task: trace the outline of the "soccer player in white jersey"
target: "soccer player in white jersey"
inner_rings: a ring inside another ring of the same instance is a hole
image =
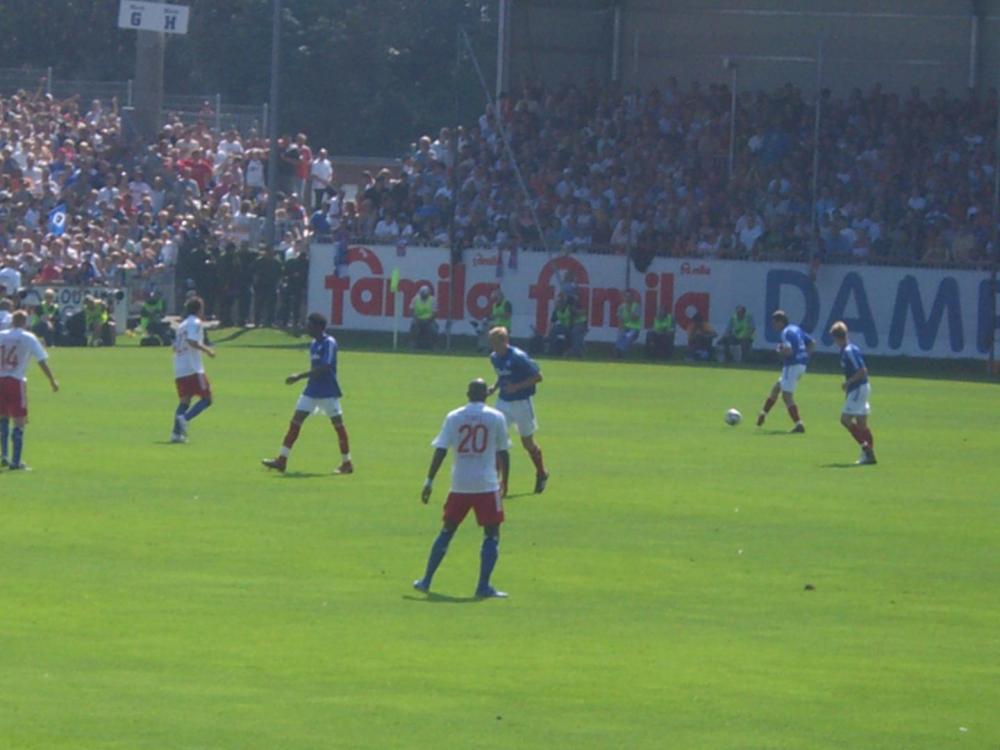
[[[22,463],[23,437],[28,415],[26,373],[30,359],[34,357],[49,382],[54,393],[60,389],[47,363],[47,353],[35,335],[25,329],[28,317],[24,310],[16,310],[12,316],[10,329],[0,332],[0,464],[14,470],[24,470],[28,468]],[[13,455],[8,459],[9,437],[13,438]],[[11,436],[9,423],[12,418],[15,425]]]
[[[486,405],[488,386],[484,380],[478,378],[468,385],[468,404],[448,414],[439,434],[431,444],[435,449],[421,497],[422,503],[427,504],[431,495],[433,481],[450,448],[455,449],[450,492],[444,507],[442,529],[432,546],[424,576],[413,583],[414,589],[429,593],[433,576],[445,555],[453,535],[470,510],[474,510],[478,522],[485,532],[481,550],[480,573],[475,595],[481,598],[507,597],[506,593],[496,590],[489,581],[498,557],[499,530],[504,518],[500,483],[506,485],[509,462],[509,440],[505,418],[501,412]]]
[[[215,351],[204,344],[204,330],[200,316],[203,306],[202,300],[196,296],[185,301],[185,312],[187,316],[179,325],[173,346],[174,358],[175,382],[179,400],[175,415],[171,442],[178,443],[187,441],[187,424],[212,404],[211,386],[206,376],[201,355],[206,354],[210,357],[215,357]],[[199,396],[199,400],[192,408],[191,403],[194,396]]]
[[[867,422],[870,411],[869,399],[870,395],[870,386],[867,367],[858,347],[849,341],[847,324],[838,320],[830,329],[830,333],[840,351],[840,361],[845,377],[842,388],[845,393],[845,401],[841,416],[841,423],[850,433],[861,447],[861,455],[856,463],[860,465],[877,464],[874,449],[874,439]]]

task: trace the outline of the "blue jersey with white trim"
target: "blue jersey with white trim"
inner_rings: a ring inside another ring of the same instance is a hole
[[[498,378],[498,399],[506,401],[514,401],[527,399],[534,395],[536,389],[535,384],[511,394],[503,393],[503,386],[510,384],[520,382],[538,374],[541,370],[531,357],[522,350],[514,346],[510,346],[502,357],[495,352],[491,354],[490,359]]]
[[[312,398],[340,398],[342,394],[336,377],[337,363],[337,344],[335,338],[325,334],[321,339],[313,341],[310,347],[310,363],[312,369],[323,366],[329,366],[330,370],[318,375],[310,375],[303,394]]]
[[[864,360],[858,347],[852,343],[848,343],[841,351],[840,362],[845,375],[845,379],[849,380],[854,374],[861,370],[866,368]],[[862,385],[868,383],[868,377],[866,375],[848,386],[848,392],[855,390]]]
[[[784,366],[795,365],[807,365],[809,358],[808,346],[813,343],[812,337],[795,324],[789,324],[782,330],[781,337],[781,342],[787,345],[791,348],[791,352],[785,355]]]

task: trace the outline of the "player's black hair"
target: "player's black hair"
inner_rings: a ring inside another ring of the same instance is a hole
[[[185,302],[184,308],[186,313],[190,315],[194,314],[195,315],[199,314],[203,308],[203,302],[199,296],[193,296]]]
[[[773,320],[781,321],[784,325],[788,323],[788,316],[783,310],[779,309],[773,312],[771,316]]]
[[[326,317],[319,313],[314,312],[309,314],[306,321],[310,324],[314,324],[320,326],[325,330],[328,324]]]

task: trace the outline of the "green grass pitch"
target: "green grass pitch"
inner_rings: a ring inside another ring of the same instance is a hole
[[[338,461],[336,436],[325,418],[308,420],[284,477],[258,464],[277,450],[300,387],[283,385],[284,375],[307,366],[303,346],[251,346],[291,340],[256,332],[223,345],[208,366],[217,404],[191,424],[189,445],[167,444],[175,400],[169,349],[53,350],[51,363],[64,388],[52,395],[33,364],[25,459],[35,471],[0,475],[0,748],[140,750],[378,748],[924,749],[1000,747],[1000,394],[994,384],[873,375],[873,416],[880,465],[856,469],[857,447],[839,424],[839,376],[812,372],[800,384],[799,399],[808,434],[790,437],[788,416],[777,407],[763,431],[752,420],[778,370],[541,360],[545,377],[536,400],[542,446],[553,478],[543,496],[533,496],[531,465],[519,445],[512,450],[512,484],[494,583],[512,594],[508,601],[473,601],[480,535],[470,518],[459,532],[427,598],[411,590],[437,531],[448,479],[443,471],[428,508],[418,502],[434,436],[447,410],[462,404],[468,379],[491,376],[486,358],[341,351],[340,368],[356,475],[330,476]],[[727,428],[722,415],[732,405],[744,412],[743,425]]]

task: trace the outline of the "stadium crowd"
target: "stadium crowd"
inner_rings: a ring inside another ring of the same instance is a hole
[[[940,90],[928,99],[915,89],[905,97],[876,88],[840,99],[823,92],[819,152],[820,171],[813,196],[814,107],[791,85],[771,93],[748,92],[739,96],[733,174],[728,175],[731,92],[725,85],[693,86],[683,91],[673,78],[662,88],[619,95],[592,83],[549,88],[532,81],[485,112],[473,127],[457,129],[457,150],[449,147],[454,133],[442,128],[437,139],[421,138],[405,161],[398,181],[382,173],[364,187],[352,231],[378,238],[444,243],[453,198],[455,230],[461,244],[628,251],[639,261],[656,255],[919,264],[975,264],[987,261],[992,248],[997,94],[951,98]],[[527,197],[501,139],[501,125],[506,130],[527,187]]]
[[[60,101],[48,95],[22,92],[0,99],[0,283],[8,295],[23,287],[59,284],[115,288],[133,282],[142,293],[176,278],[180,292],[195,287],[210,306],[207,312],[229,322],[298,323],[306,281],[306,220],[299,174],[313,162],[304,136],[284,143],[279,176],[284,193],[275,218],[282,243],[276,253],[258,248],[267,201],[264,173],[267,142],[254,134],[216,133],[209,126],[210,118],[186,125],[171,117],[152,146],[136,149],[128,140],[116,103],[106,106],[95,100],[87,108],[76,97]]]
[[[280,139],[276,253],[259,249],[267,200],[267,142],[255,133],[213,132],[210,116],[188,125],[170,117],[155,142],[137,150],[126,136],[117,106],[22,92],[0,100],[0,281],[10,292],[26,283],[118,286],[167,273],[204,296],[207,314],[228,323],[296,323],[302,312],[310,236],[397,243],[448,245],[509,247],[568,252],[586,249],[631,254],[640,267],[655,255],[916,264],[982,265],[993,250],[994,149],[997,96],[898,95],[876,88],[839,98],[823,93],[815,201],[812,174],[814,108],[795,87],[739,95],[733,175],[729,173],[730,90],[724,85],[680,87],[672,78],[661,88],[617,94],[594,83],[548,87],[533,81],[484,112],[477,122],[419,138],[395,175],[386,169],[365,175],[354,196],[346,193],[324,148],[314,154],[305,135]],[[525,189],[501,139],[501,125],[509,136]]]

